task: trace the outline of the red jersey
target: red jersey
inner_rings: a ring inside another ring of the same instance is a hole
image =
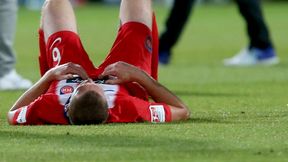
[[[171,115],[170,108],[166,104],[156,103],[151,103],[147,101],[131,96],[127,90],[122,86],[117,85],[99,84],[103,90],[108,104],[109,115],[107,123],[122,122],[142,122],[146,121],[155,123],[162,122],[167,122],[171,121]],[[48,91],[44,94],[39,97],[33,102],[28,105],[18,109],[14,116],[13,120],[13,124],[31,125],[54,124],[69,124],[69,121],[65,114],[64,106],[67,102],[73,91],[79,84],[79,80],[77,79],[72,79],[53,82]]]
[[[108,56],[100,66],[95,67],[83,47],[78,34],[68,31],[62,31],[55,33],[49,37],[47,44],[45,44],[43,31],[39,31],[40,54],[39,58],[41,75],[43,75],[51,68],[60,64],[64,64],[68,62],[72,62],[81,65],[86,71],[91,78],[96,78],[109,65],[118,61],[123,61],[136,66],[140,68],[157,79],[158,47],[158,36],[156,28],[155,18],[152,31],[146,26],[140,23],[133,22],[129,22],[123,25],[119,30],[118,35]],[[104,92],[109,108],[109,115],[107,123],[120,122],[141,122],[145,121],[152,122],[167,122],[171,121],[171,112],[169,106],[163,103],[149,103],[146,92],[142,87],[137,84],[130,83],[125,85],[114,85],[100,84]],[[51,84],[48,91],[40,96],[28,105],[18,109],[15,114],[13,120],[14,124],[32,125],[45,124],[69,124],[68,120],[65,114],[64,106],[67,102],[72,93],[81,81],[76,78],[67,80],[55,81]]]

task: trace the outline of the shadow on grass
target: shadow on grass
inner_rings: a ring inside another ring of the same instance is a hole
[[[230,93],[223,93],[217,92],[219,93],[205,92],[197,92],[185,91],[181,91],[177,90],[172,92],[176,94],[176,95],[183,96],[199,96],[214,97],[237,97],[244,96],[244,94]]]
[[[147,134],[143,136],[135,135],[134,136],[125,134],[98,134],[92,131],[88,134],[84,134],[83,132],[67,131],[61,131],[61,133],[57,132],[59,134],[49,134],[52,132],[45,134],[45,132],[37,133],[14,131],[0,131],[1,141],[14,141],[13,143],[15,148],[22,148],[18,146],[23,146],[33,145],[39,147],[39,149],[46,147],[51,147],[57,149],[63,149],[63,147],[72,148],[76,150],[86,148],[84,149],[92,150],[105,148],[107,149],[120,148],[139,149],[139,148],[151,150],[155,149],[159,149],[169,151],[173,151],[180,146],[182,147],[182,151],[201,150],[207,148],[211,148],[211,146],[217,146],[221,143],[210,140],[209,141],[203,141],[192,139],[186,139],[181,137],[169,136],[160,133],[158,137],[151,135]],[[3,145],[11,145],[7,143]]]
[[[225,119],[226,120],[222,119],[218,119],[204,118],[191,118],[187,121],[193,123],[210,123],[225,124],[233,124],[236,122],[232,122]]]

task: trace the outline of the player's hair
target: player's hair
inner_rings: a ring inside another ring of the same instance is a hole
[[[108,117],[108,108],[107,101],[100,95],[97,92],[89,90],[80,96],[72,100],[69,106],[69,116],[70,120],[72,123],[70,124],[81,125],[100,124],[106,121]]]

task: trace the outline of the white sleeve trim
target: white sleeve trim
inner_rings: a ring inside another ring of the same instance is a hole
[[[22,108],[21,109],[21,110],[18,116],[16,121],[18,122],[16,123],[23,124],[21,123],[26,123],[26,116],[27,110],[27,106],[26,106]]]
[[[161,123],[165,122],[165,113],[164,106],[162,105],[151,105],[149,106],[151,117],[151,122],[154,123]]]

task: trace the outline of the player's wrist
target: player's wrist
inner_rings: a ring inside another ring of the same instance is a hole
[[[53,71],[51,70],[50,70],[46,72],[42,78],[43,81],[46,82],[52,82],[54,79]]]
[[[134,75],[135,79],[136,82],[145,87],[148,82],[149,82],[150,78],[149,76],[145,71],[138,69],[137,74],[138,75]]]

